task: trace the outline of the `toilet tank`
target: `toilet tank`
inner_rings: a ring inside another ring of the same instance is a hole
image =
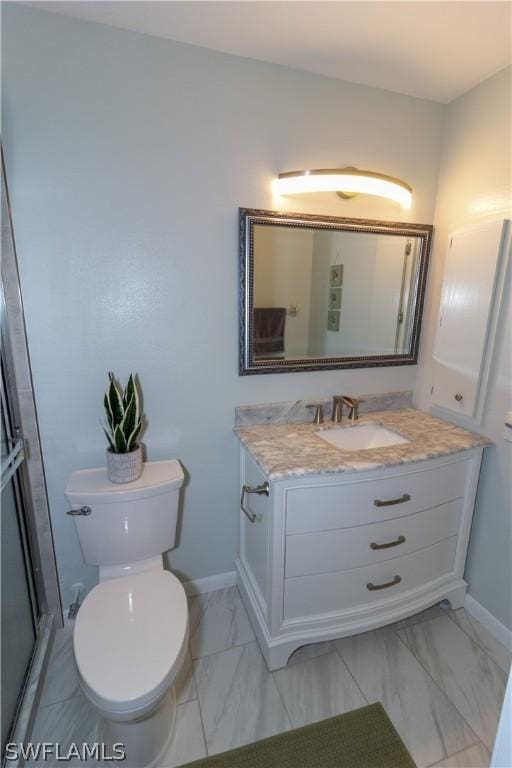
[[[76,510],[84,506],[91,508],[91,514],[73,516],[84,560],[88,564],[103,566],[131,564],[157,556],[175,546],[179,498],[179,494],[184,478],[182,467],[177,459],[144,463],[142,475],[138,480],[123,485],[109,482],[105,468],[74,471],[65,490],[71,509]]]

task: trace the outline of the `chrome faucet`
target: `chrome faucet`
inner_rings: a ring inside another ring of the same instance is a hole
[[[359,417],[358,411],[360,403],[364,401],[357,398],[346,395],[334,395],[333,400],[332,413],[331,420],[336,423],[340,423],[342,421],[343,411],[343,405],[346,405],[349,409],[348,417],[353,425],[358,419]]]

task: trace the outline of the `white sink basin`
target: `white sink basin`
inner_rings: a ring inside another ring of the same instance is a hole
[[[399,434],[381,425],[375,424],[364,424],[364,425],[339,428],[326,429],[315,432],[315,435],[338,448],[345,450],[365,450],[394,445],[410,443],[411,442]]]

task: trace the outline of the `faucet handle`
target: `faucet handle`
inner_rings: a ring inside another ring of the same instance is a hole
[[[314,408],[316,409],[313,421],[313,423],[317,424],[321,424],[324,422],[323,407],[323,403],[307,403],[306,408],[310,409]]]
[[[358,410],[360,405],[365,400],[351,396],[345,395],[341,397],[342,402],[346,404],[350,409],[349,415],[349,419],[353,422],[358,420],[359,414]]]

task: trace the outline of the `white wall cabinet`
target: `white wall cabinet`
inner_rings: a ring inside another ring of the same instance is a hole
[[[450,236],[444,271],[442,296],[433,355],[434,362],[431,395],[433,404],[466,417],[477,423],[481,423],[496,328],[505,280],[506,258],[509,247],[509,222],[502,219],[483,222],[455,232]]]
[[[237,565],[239,586],[269,669],[283,667],[294,650],[309,643],[360,633],[402,619],[447,598],[455,609],[463,605],[467,585],[463,576],[482,450],[475,448],[457,454],[382,470],[301,477],[269,482],[269,495],[247,494],[244,502],[253,521],[241,511],[240,547]],[[241,485],[260,486],[267,480],[246,450],[241,447]]]

